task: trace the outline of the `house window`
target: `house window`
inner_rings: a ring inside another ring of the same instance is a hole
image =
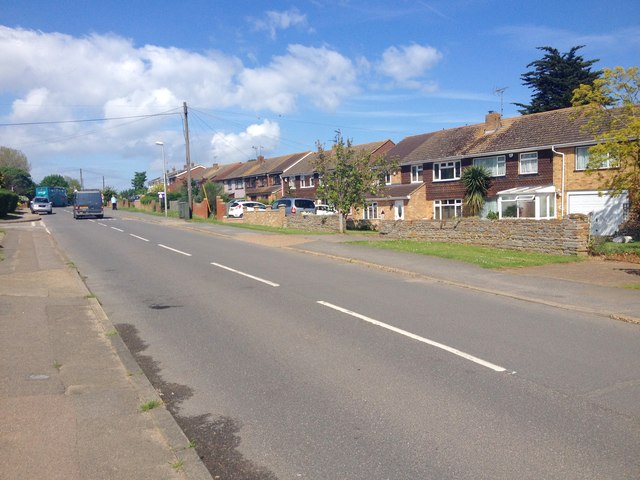
[[[520,153],[519,171],[521,175],[528,174],[538,174],[538,152],[531,152],[529,153]]]
[[[392,173],[387,171],[384,175],[384,181],[385,185],[389,185],[392,184]]]
[[[506,160],[504,155],[499,155],[501,156],[496,156],[480,158],[475,158],[473,161],[474,165],[483,167],[489,172],[492,177],[502,176],[506,176]]]
[[[411,168],[411,183],[419,183],[423,181],[423,165],[412,165]]]
[[[434,200],[434,219],[441,220],[453,218],[462,216],[462,199],[450,199],[446,200]]]
[[[378,203],[376,202],[370,202],[372,203],[367,203],[366,208],[364,211],[364,219],[369,220],[374,220],[379,218],[378,213]]]
[[[306,176],[308,175],[302,175],[300,178],[300,184],[301,188],[309,188],[314,186],[315,185],[314,176],[312,175]]]
[[[434,163],[433,168],[433,181],[443,181],[456,180],[460,179],[461,169],[461,161],[454,161],[452,162],[446,162]]]
[[[586,170],[588,165],[590,156],[589,153],[589,147],[576,147],[576,170]],[[606,159],[599,168],[604,169],[612,168],[611,162],[611,158],[607,157]]]
[[[273,176],[272,177],[272,185],[280,185],[281,183],[281,179],[280,175],[275,175]]]
[[[235,182],[235,187],[236,189],[240,189],[244,188],[244,186],[243,179],[236,179]]]

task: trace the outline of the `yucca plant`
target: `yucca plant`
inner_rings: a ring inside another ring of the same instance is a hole
[[[465,193],[464,202],[472,216],[478,215],[482,210],[485,201],[484,199],[489,189],[491,181],[491,174],[483,167],[474,165],[464,169],[461,176],[461,180],[465,189]]]

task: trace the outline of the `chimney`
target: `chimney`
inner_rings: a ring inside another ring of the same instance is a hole
[[[257,157],[258,163],[262,164],[263,163],[265,162],[265,157],[262,155],[258,155]]]
[[[501,116],[499,112],[489,111],[485,118],[485,131],[484,129],[485,134],[493,133],[499,129],[501,125]]]

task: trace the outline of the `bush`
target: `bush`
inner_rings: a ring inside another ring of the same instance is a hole
[[[0,217],[4,217],[9,213],[15,212],[18,205],[19,200],[19,196],[15,193],[7,190],[0,190]]]

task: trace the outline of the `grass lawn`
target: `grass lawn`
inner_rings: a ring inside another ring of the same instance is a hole
[[[616,243],[608,241],[606,242],[594,242],[592,246],[592,254],[605,256],[612,259],[625,260],[640,263],[640,242],[622,243]]]
[[[461,261],[477,265],[484,268],[492,269],[537,266],[552,263],[568,263],[581,261],[581,257],[564,255],[554,255],[510,250],[467,245],[407,240],[385,240],[383,241],[356,241],[351,243],[368,247],[433,256]]]

